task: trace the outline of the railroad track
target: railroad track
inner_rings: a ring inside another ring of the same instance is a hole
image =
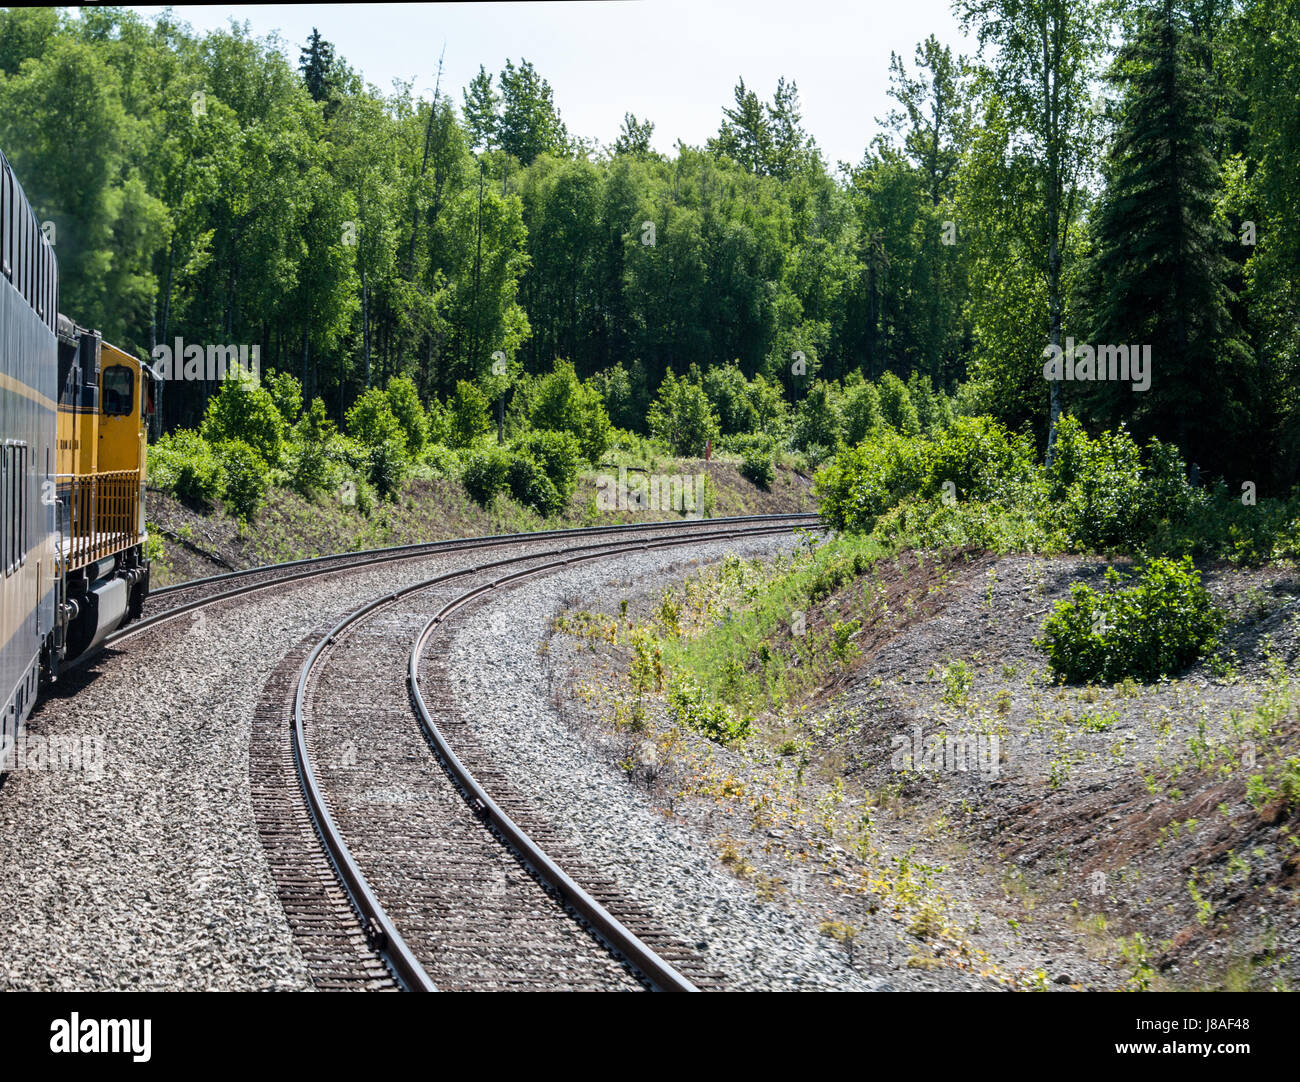
[[[390,563],[516,547],[530,550],[445,572],[361,606],[325,634],[302,642],[270,675],[255,713],[250,769],[255,814],[284,908],[319,988],[672,988],[713,987],[716,979],[690,950],[671,938],[639,907],[571,852],[493,770],[454,711],[445,674],[429,675],[428,646],[450,615],[494,589],[576,563],[645,550],[772,534],[817,525],[814,514],[654,523],[485,537],[330,556],[222,575],[158,591],[170,606],[114,635],[77,665],[185,615],[307,580]],[[451,871],[435,884],[427,870],[440,860]],[[367,718],[367,738],[359,754],[357,716]],[[409,654],[391,651],[395,636],[412,645]]]
[[[445,673],[437,673],[428,688],[421,674],[430,643],[451,615],[494,590],[579,563],[644,551],[787,532],[793,527],[768,524],[673,537],[563,547],[454,571],[404,588],[360,607],[320,636],[300,671],[293,706],[295,755],[317,830],[376,950],[405,989],[534,988],[604,989],[645,987],[682,991],[715,986],[718,979],[692,950],[666,933],[648,913],[592,868],[571,875],[583,862],[496,771],[457,712]],[[440,774],[418,753],[420,733],[437,758]],[[393,653],[393,640],[412,642],[409,653]]]
[[[148,600],[151,615],[105,640],[105,646],[172,616],[196,610],[205,604],[318,575],[417,559],[440,554],[455,554],[477,549],[568,538],[614,536],[624,533],[653,535],[660,532],[748,524],[797,522],[814,527],[820,519],[816,513],[794,513],[786,515],[745,516],[710,519],[665,521],[493,535],[464,539],[453,539],[329,555],[245,569],[192,580],[151,591]]]

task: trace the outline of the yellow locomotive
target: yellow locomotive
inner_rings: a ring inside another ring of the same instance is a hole
[[[79,327],[60,314],[58,328],[60,389],[57,418],[57,501],[60,523],[59,538],[65,624],[63,648],[52,656],[54,661],[73,657],[98,644],[106,635],[140,613],[148,587],[148,562],[144,559],[146,443],[148,417],[152,409],[153,387],[147,368],[139,360],[102,340],[99,332]]]

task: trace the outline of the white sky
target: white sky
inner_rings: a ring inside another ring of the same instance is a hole
[[[946,0],[598,0],[594,2],[178,6],[172,10],[199,31],[224,27],[232,16],[249,23],[258,37],[275,30],[290,43],[292,60],[314,25],[356,71],[383,91],[391,91],[393,78],[414,79],[416,92],[431,97],[439,53],[446,44],[443,84],[460,107],[460,92],[482,64],[495,75],[507,59],[527,58],[551,84],[558,109],[570,132],[612,144],[626,110],[655,123],[655,148],[668,153],[679,139],[698,146],[715,133],[738,76],[768,100],[781,74],[798,82],[806,129],[815,137],[831,167],[841,160],[857,163],[878,128],[874,119],[889,112],[888,65],[891,48],[911,61],[916,43],[931,33],[958,51],[973,55],[974,44],[963,38]],[[161,7],[133,7],[147,17],[160,12]]]

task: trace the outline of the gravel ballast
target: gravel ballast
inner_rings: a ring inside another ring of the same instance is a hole
[[[27,763],[5,776],[0,795],[0,904],[7,917],[0,925],[0,988],[15,990],[310,989],[309,972],[293,941],[262,849],[251,804],[248,755],[253,714],[262,686],[278,661],[309,633],[319,634],[365,600],[432,576],[476,563],[485,557],[448,554],[343,574],[245,598],[218,611],[203,610],[151,630],[93,660],[85,674],[69,673],[37,705],[27,725]],[[39,753],[56,738],[87,752],[77,769],[47,767]],[[491,549],[494,560],[556,545],[545,541]],[[533,649],[517,661],[532,663]]]
[[[462,674],[456,694],[479,739],[494,751],[506,776],[535,801],[543,814],[569,831],[570,840],[629,894],[648,907],[669,930],[694,946],[734,990],[880,989],[886,982],[851,968],[841,947],[819,933],[813,920],[757,899],[752,889],[721,868],[705,837],[668,819],[619,770],[561,718],[547,698],[547,679],[537,646],[546,639],[551,618],[574,597],[632,596],[657,590],[731,551],[748,558],[793,548],[793,539],[783,537],[710,544],[685,554],[680,550],[651,551],[584,565],[523,584],[460,617],[448,660],[452,672]]]

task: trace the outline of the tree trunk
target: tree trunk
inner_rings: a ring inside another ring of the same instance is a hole
[[[365,381],[364,388],[369,389],[371,382],[371,354],[367,276],[363,265],[361,271],[363,322],[363,342]]]

